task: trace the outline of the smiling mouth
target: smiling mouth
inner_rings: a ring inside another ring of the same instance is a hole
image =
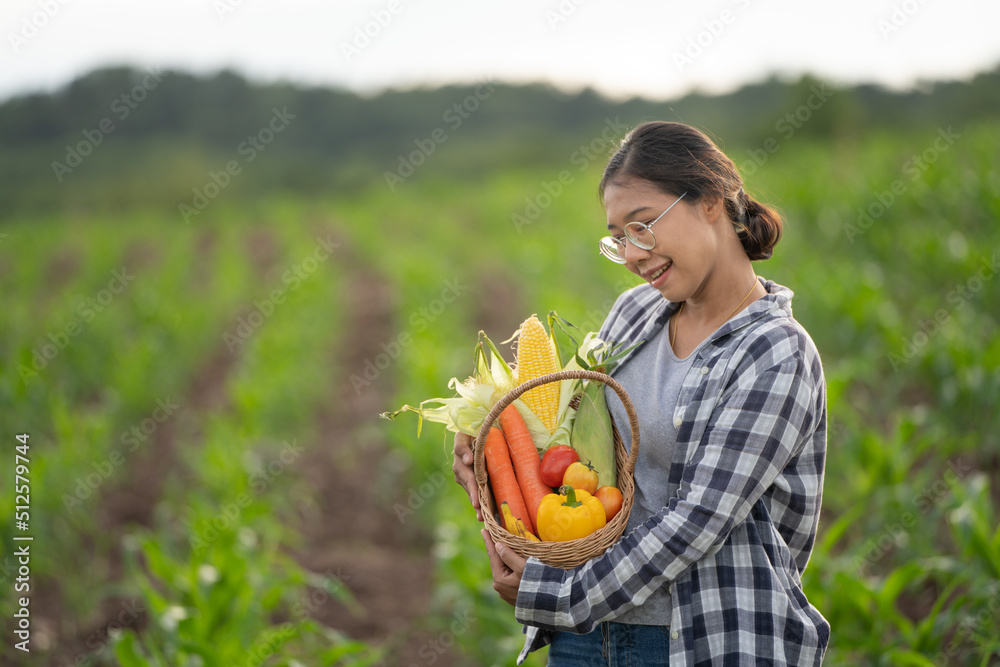
[[[653,282],[658,278],[667,270],[672,266],[672,262],[669,262],[663,266],[655,271],[651,273],[646,275],[645,277],[648,282]]]

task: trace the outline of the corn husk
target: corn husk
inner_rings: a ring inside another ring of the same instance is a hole
[[[576,449],[583,461],[589,461],[598,472],[600,485],[617,486],[617,472],[611,416],[607,406],[604,383],[580,380],[564,381],[561,397],[567,400],[565,413],[561,406],[559,427],[547,444],[568,444]],[[549,316],[550,327],[560,326],[575,346],[573,357],[566,362],[565,369],[585,369],[609,374],[639,343],[623,350],[615,343],[602,340],[595,332],[588,332],[578,345],[570,330],[576,328],[552,312]]]
[[[575,422],[571,435],[570,445],[578,452],[582,461],[590,463],[598,473],[598,485],[617,486],[615,450],[611,419],[605,396],[605,385],[599,382],[588,382],[581,396],[580,404],[576,411]]]
[[[404,405],[398,411],[381,413],[380,417],[391,420],[405,412],[412,412],[418,415],[417,433],[419,438],[424,420],[444,424],[446,429],[476,437],[492,407],[516,385],[515,374],[492,342],[481,330],[474,355],[475,374],[462,381],[452,377],[447,386],[458,394],[453,397],[427,399],[416,406]],[[543,422],[518,398],[513,404],[524,420],[537,447],[547,442],[551,435]]]
[[[492,407],[518,384],[516,374],[486,334],[481,331],[474,353],[474,374],[465,380],[451,379],[447,386],[456,392],[456,396],[427,399],[416,406],[404,405],[398,411],[381,413],[381,418],[392,419],[405,412],[413,412],[419,416],[417,432],[419,438],[424,420],[444,424],[447,429],[476,437]],[[605,419],[603,415],[607,410],[601,383],[590,383],[580,380],[562,380],[560,384],[560,396],[556,428],[551,432],[520,398],[512,402],[525,421],[540,454],[553,445],[587,441],[585,449],[596,465],[603,460],[605,447],[602,434],[610,431],[610,415]],[[621,352],[617,345],[603,341],[593,332],[587,333],[578,345],[570,329],[580,332],[574,326],[558,317],[553,310],[549,315],[549,328],[555,342],[554,327],[559,327],[569,338],[572,347],[563,351],[556,342],[557,356],[562,370],[588,369],[608,373],[632,348]],[[580,408],[587,406],[582,428],[578,423],[579,408],[575,407],[579,401]],[[608,449],[611,453],[610,476],[614,476],[613,439]],[[603,413],[594,406],[599,400],[603,406]],[[592,398],[584,400],[590,390]]]

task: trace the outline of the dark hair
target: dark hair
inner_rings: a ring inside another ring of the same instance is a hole
[[[642,123],[627,134],[605,168],[599,187],[602,202],[607,184],[631,177],[648,181],[664,192],[677,196],[686,192],[685,200],[695,202],[706,196],[722,198],[727,215],[732,220],[748,257],[752,260],[769,258],[782,233],[782,219],[775,210],[756,201],[744,192],[742,179],[734,163],[702,132],[685,124],[661,121]]]

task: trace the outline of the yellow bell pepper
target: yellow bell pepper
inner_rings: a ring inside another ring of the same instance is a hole
[[[600,501],[585,490],[573,488],[565,485],[559,488],[560,493],[549,494],[544,497],[537,512],[536,525],[539,537],[544,541],[567,541],[585,537],[605,526],[607,517]]]

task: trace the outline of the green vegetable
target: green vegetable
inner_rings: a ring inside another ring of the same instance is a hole
[[[603,383],[589,380],[581,396],[580,404],[577,410],[571,436],[571,445],[578,453],[582,461],[589,461],[598,473],[600,485],[617,486],[616,465],[611,417],[607,406]]]

